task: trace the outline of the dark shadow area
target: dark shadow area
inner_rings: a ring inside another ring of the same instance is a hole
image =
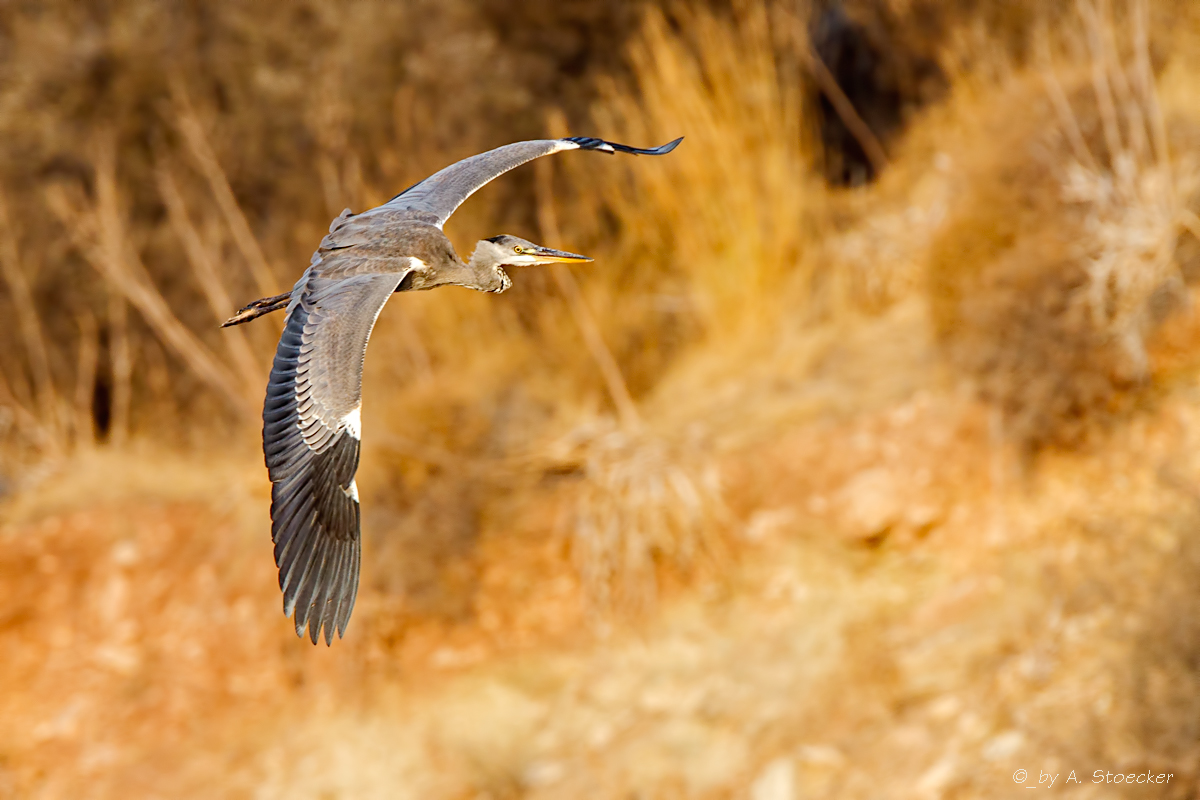
[[[848,4],[834,0],[817,7],[812,20],[810,38],[813,53],[823,63],[858,116],[884,149],[902,130],[908,114],[944,93],[946,79],[931,52],[930,42],[937,36],[913,36],[906,28],[924,28],[919,10],[909,18],[897,20],[882,3]],[[869,158],[866,146],[826,92],[814,87],[817,128],[823,151],[822,168],[827,181],[836,186],[859,186],[876,179],[880,167]]]

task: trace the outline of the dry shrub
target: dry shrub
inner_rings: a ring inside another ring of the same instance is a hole
[[[1184,281],[1174,258],[1176,241],[1198,173],[1190,157],[1172,158],[1166,117],[1186,110],[1162,108],[1150,60],[1145,7],[1132,3],[1127,21],[1132,41],[1122,41],[1112,17],[1083,2],[1076,31],[1083,36],[1087,62],[1054,65],[1043,47],[1040,88],[1012,79],[988,116],[993,147],[969,166],[968,194],[935,246],[930,272],[936,324],[954,359],[978,377],[983,394],[1004,410],[1009,434],[1028,452],[1049,444],[1073,445],[1085,440],[1095,421],[1122,404],[1126,390],[1145,382],[1150,372],[1145,340],[1160,319],[1154,315],[1164,297],[1180,297]]]
[[[658,591],[658,571],[664,567],[686,572],[706,563],[712,565],[722,550],[722,535],[728,521],[719,471],[707,448],[695,441],[673,441],[640,428],[621,428],[605,420],[596,420],[553,442],[545,454],[551,471],[577,473],[582,482],[572,494],[572,507],[569,513],[570,548],[595,620],[604,623],[612,612],[644,609],[655,601]]]
[[[1085,237],[1081,247],[1088,279],[1086,298],[1093,325],[1125,350],[1138,381],[1149,375],[1145,339],[1150,323],[1150,300],[1158,293],[1183,290],[1182,275],[1174,258],[1180,225],[1195,216],[1186,204],[1200,185],[1200,167],[1191,154],[1172,159],[1165,119],[1150,61],[1145,1],[1133,4],[1133,56],[1124,64],[1119,56],[1113,23],[1088,4],[1081,4],[1092,60],[1092,79],[1104,139],[1103,158],[1097,157],[1079,132],[1081,128],[1053,86],[1053,72],[1046,76],[1054,95],[1059,98],[1060,124],[1073,146],[1073,156],[1061,178],[1063,201],[1083,207]]]
[[[1047,261],[1045,253],[1031,247],[1017,248],[996,264],[995,272],[977,287],[979,294],[962,305],[981,332],[956,343],[964,351],[959,357],[977,373],[982,397],[998,405],[1004,416],[1005,433],[1029,452],[1045,445],[1078,445],[1086,441],[1099,417],[1122,407],[1122,390],[1132,386],[1128,376],[1119,371],[1120,355],[1105,336],[1096,329],[1079,299],[1087,286],[1087,276],[1081,265],[1069,260]],[[1026,269],[1019,262],[1027,259],[1038,268]]]

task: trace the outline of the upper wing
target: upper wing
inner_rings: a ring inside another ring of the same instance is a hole
[[[357,593],[361,550],[359,501],[354,478],[359,460],[360,440],[361,379],[367,342],[378,315],[407,272],[355,275],[338,279],[325,277],[311,269],[295,293],[272,367],[264,408],[264,453],[272,485],[272,535],[286,615],[293,615],[297,634],[303,636],[306,625],[314,645],[323,626],[327,645],[331,643],[335,626],[340,636],[344,634]]]
[[[575,137],[562,139],[525,141],[504,146],[463,160],[445,168],[402,192],[379,209],[408,210],[431,215],[431,221],[440,228],[469,196],[492,180],[510,170],[539,157],[562,151],[575,149],[592,150],[609,153],[622,152],[640,155],[661,155],[671,152],[683,137],[656,148],[644,149],[587,137]]]

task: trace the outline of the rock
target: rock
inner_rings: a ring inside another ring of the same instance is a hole
[[[785,529],[795,521],[796,516],[795,509],[785,507],[758,511],[749,520],[744,530],[743,535],[746,540],[753,542],[760,542]]]
[[[870,540],[881,536],[903,518],[904,503],[898,482],[892,472],[882,467],[875,467],[859,473],[838,492],[835,499],[835,508],[847,534],[857,540]]]
[[[995,736],[986,742],[982,751],[983,758],[988,761],[1004,761],[1016,755],[1024,745],[1025,741],[1022,733],[1015,730],[1009,730]]]
[[[792,800],[796,797],[795,774],[794,764],[790,758],[782,757],[769,762],[759,774],[752,785],[750,792],[751,800]]]
[[[946,755],[925,771],[918,780],[915,789],[918,797],[927,798],[939,798],[943,796],[946,788],[955,777],[957,765],[953,755]]]
[[[560,781],[566,774],[567,770],[565,765],[560,761],[548,760],[538,760],[529,764],[523,774],[523,782],[529,787],[542,787],[551,785]]]

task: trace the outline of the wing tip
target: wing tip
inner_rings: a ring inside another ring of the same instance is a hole
[[[621,152],[637,155],[664,155],[671,152],[682,142],[684,137],[681,136],[668,143],[652,148],[639,148],[591,137],[569,137],[562,140],[576,145],[579,149],[588,150],[594,150],[610,154]]]
[[[682,142],[685,137],[681,136],[672,141],[658,147],[659,148],[654,148],[654,155],[660,155],[668,153],[672,151]]]

